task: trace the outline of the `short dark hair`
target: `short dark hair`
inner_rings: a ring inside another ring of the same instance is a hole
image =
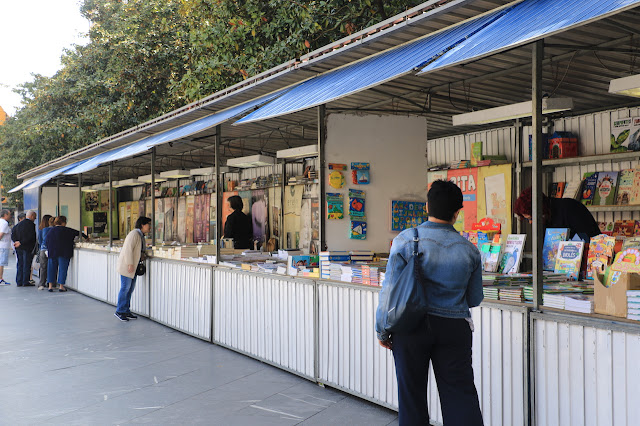
[[[12,213],[8,210],[6,209],[2,209],[4,210],[0,211],[0,217],[3,217],[11,214]]]
[[[231,207],[234,211],[237,210],[242,210],[244,205],[243,206],[243,201],[241,197],[237,195],[235,195],[228,198],[228,201]]]
[[[135,228],[140,229],[145,225],[151,223],[151,219],[145,216],[141,216],[136,220],[135,227]]]
[[[19,221],[25,218],[26,218],[26,213],[23,212],[18,214],[18,219]]]
[[[463,196],[459,187],[454,182],[442,180],[437,180],[432,183],[430,190],[427,195],[428,211],[429,216],[442,220],[448,221],[452,220],[456,211],[463,207]]]

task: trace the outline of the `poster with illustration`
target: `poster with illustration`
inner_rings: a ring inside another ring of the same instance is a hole
[[[367,232],[367,223],[363,221],[351,220],[350,223],[350,232],[349,239],[365,240]]]
[[[259,241],[260,248],[265,241],[266,243],[268,220],[268,193],[261,189],[259,190],[253,190],[251,198],[251,218],[253,230],[253,237],[254,241]]]
[[[129,229],[133,230],[137,221],[139,217],[139,201],[134,201],[132,202],[131,203],[131,219],[130,224],[131,222],[131,228]]]
[[[99,211],[100,207],[99,192],[97,191],[92,191],[90,192],[85,192],[83,193],[85,208],[84,210],[88,212],[91,211]]]
[[[302,204],[302,197],[304,190],[304,185],[291,185],[286,187],[285,186],[284,207],[284,224],[285,248],[299,248],[300,232],[300,219]]]
[[[478,219],[487,218],[493,219],[495,223],[500,223],[503,234],[507,234],[511,231],[512,219],[510,212],[512,200],[511,199],[512,184],[511,173],[511,164],[482,167],[477,168],[478,172],[478,194],[482,195],[478,197],[477,214]]]
[[[339,193],[326,193],[327,211],[327,219],[332,220],[339,219],[343,219],[344,213],[343,194]]]
[[[278,239],[281,237],[281,227],[282,227],[280,214],[282,206],[282,187],[273,187],[268,189],[268,198],[269,202],[268,205],[270,209],[269,214],[269,227],[270,237]]]
[[[174,241],[176,238],[174,234],[175,216],[175,211],[174,207],[175,199],[173,198],[165,198],[163,208],[164,206],[164,221],[165,225],[164,236],[164,241]]]
[[[209,235],[209,220],[210,198],[210,194],[195,195],[195,216],[196,220],[195,225],[195,238],[194,242],[198,243],[207,242]]]
[[[224,226],[226,222],[226,219],[233,211],[229,205],[228,200],[231,196],[238,195],[238,191],[232,191],[228,192],[223,193],[221,210],[222,212],[222,229],[224,232]]]
[[[156,199],[156,210],[155,237],[157,242],[162,242],[164,239],[164,203],[163,199]]]
[[[432,183],[437,180],[448,180],[447,175],[447,170],[443,170],[439,171],[429,171],[427,174],[427,192],[431,187]]]
[[[399,232],[403,230],[418,226],[427,220],[426,207],[426,203],[419,201],[411,201],[391,200],[391,231]]]
[[[447,174],[449,180],[455,183],[461,189],[463,196],[463,209],[459,214],[456,222],[453,227],[459,231],[472,229],[472,224],[477,222],[477,196],[478,168],[469,168],[465,169],[461,169],[449,170]]]
[[[217,215],[216,208],[217,198],[215,193],[211,193],[209,196],[209,241],[213,241],[217,239],[216,229],[216,225]]]
[[[186,197],[179,197],[178,202],[177,216],[176,227],[177,240],[181,243],[186,243]]]
[[[300,247],[305,253],[309,251],[312,238],[312,222],[311,203],[311,199],[302,199],[301,216]]]
[[[194,219],[195,199],[195,195],[190,195],[186,197],[186,216],[185,220],[186,224],[186,228],[185,233],[186,233],[185,240],[186,243],[194,243]]]
[[[201,195],[196,195],[194,199],[194,242],[199,242],[200,238],[201,240],[203,230],[202,228],[201,209],[202,211],[201,199]]]
[[[119,202],[118,229],[119,235],[124,236],[126,236],[125,232],[126,228],[126,204],[125,202],[121,202],[120,204]]]

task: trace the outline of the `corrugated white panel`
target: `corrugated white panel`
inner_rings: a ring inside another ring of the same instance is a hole
[[[640,365],[637,358],[640,351],[640,335],[637,331],[611,330],[570,322],[560,322],[536,314],[533,324],[535,343],[535,414],[537,425],[636,425],[640,416]]]
[[[211,340],[211,322],[212,314],[211,310],[212,300],[212,267],[184,262],[172,261],[165,259],[149,259],[148,264],[149,278],[152,283],[151,295],[150,318],[173,328],[206,340]],[[140,298],[144,297],[141,291]],[[132,304],[136,302],[132,298]]]
[[[488,155],[506,155],[508,160],[515,161],[515,137],[516,133],[514,127],[506,127],[495,129],[436,139],[427,141],[427,161],[429,165],[444,164],[456,161],[470,158],[471,148],[471,144],[477,142],[483,141],[483,154]]]
[[[67,278],[67,282],[64,286],[72,289],[76,289],[77,275],[77,249],[74,249],[74,257],[71,259],[68,271]]]
[[[214,342],[228,347],[315,380],[314,366],[315,356],[314,329],[314,282],[305,280],[297,280],[281,277],[227,270],[222,268],[214,268]]]
[[[76,252],[77,271],[75,289],[84,294],[102,301],[107,301],[108,275],[109,273],[107,257],[109,252],[96,250],[78,249]]]

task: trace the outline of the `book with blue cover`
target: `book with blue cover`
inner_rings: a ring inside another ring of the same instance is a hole
[[[566,240],[569,233],[569,228],[546,228],[543,246],[543,270],[548,271],[553,271],[555,267],[556,255],[557,255],[559,243]]]
[[[586,205],[592,205],[595,195],[597,188],[598,176],[598,172],[588,172],[583,175],[584,182],[583,182],[581,198],[581,202]]]

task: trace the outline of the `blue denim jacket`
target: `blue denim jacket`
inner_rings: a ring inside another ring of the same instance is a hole
[[[470,318],[469,308],[477,306],[483,301],[482,278],[482,268],[480,254],[477,248],[463,237],[450,225],[427,221],[418,227],[419,242],[418,246],[421,253],[421,273],[427,287],[428,314],[450,318]],[[399,233],[393,242],[387,267],[383,288],[391,282],[412,257],[414,232],[412,228]],[[382,324],[376,324],[379,340],[386,340],[390,334],[383,330]]]

